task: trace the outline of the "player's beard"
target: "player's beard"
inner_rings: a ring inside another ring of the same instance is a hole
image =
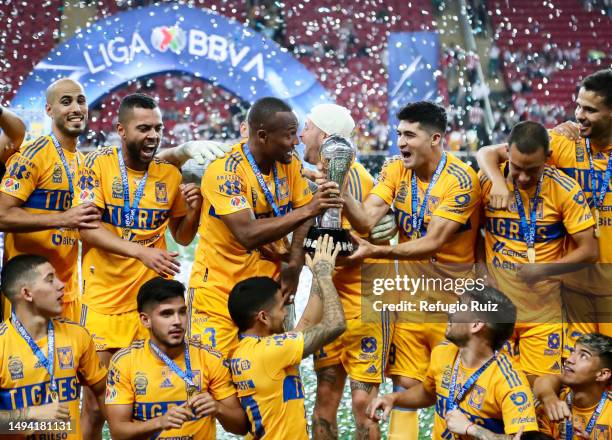
[[[87,119],[86,115],[84,117],[81,128],[77,129],[78,128],[70,128],[66,125],[66,121],[62,118],[59,118],[54,121],[57,128],[63,135],[73,138],[77,138],[86,131]]]
[[[171,340],[169,336],[160,332],[158,332],[155,328],[151,328],[152,335],[154,336],[156,340],[157,340],[165,346],[169,348],[175,348],[180,346],[183,345],[185,336],[183,332],[183,337],[178,342],[174,342],[174,340]]]
[[[130,160],[133,164],[138,164],[146,168],[152,160],[155,155],[155,152],[150,160],[142,160],[140,153],[140,146],[137,142],[133,141],[126,142],[126,146]],[[159,145],[156,148],[156,152],[159,147]]]

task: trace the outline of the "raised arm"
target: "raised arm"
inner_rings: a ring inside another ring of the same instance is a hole
[[[358,202],[347,190],[343,195],[345,202],[343,212],[355,230],[363,234],[369,234],[372,229],[387,213],[390,207],[382,198],[374,194],[370,194],[363,203]]]
[[[202,204],[203,198],[199,187],[193,183],[181,184],[179,187],[182,197],[185,201],[187,211],[186,216],[170,219],[169,223],[169,227],[173,237],[178,244],[185,246],[189,245],[193,240],[197,232],[199,225]]]
[[[312,259],[308,254],[305,259],[313,274],[313,282],[317,283],[322,303],[323,312],[321,322],[303,330],[304,342],[303,359],[315,352],[341,335],[346,330],[346,323],[343,309],[336,289],[332,280],[335,261],[340,249],[338,244],[334,247],[333,239],[326,235],[318,239],[315,253]]]
[[[170,163],[179,168],[183,166],[186,161],[193,158],[200,165],[207,165],[215,159],[224,157],[231,149],[231,145],[220,142],[212,141],[201,141],[190,141],[173,148],[163,149],[157,155],[158,158],[165,160]]]
[[[490,193],[490,206],[494,209],[505,209],[507,208],[512,196],[506,184],[505,179],[498,166],[508,159],[507,148],[507,144],[498,144],[484,147],[478,150],[476,157],[479,167],[491,181],[492,186]]]
[[[543,406],[546,415],[552,422],[560,421],[571,416],[571,412],[566,402],[558,398],[562,383],[559,375],[544,375],[535,379],[533,390],[535,398],[539,400]]]
[[[0,106],[0,128],[7,139],[4,142],[0,143],[0,159],[8,159],[3,157],[3,153],[8,146],[3,144],[7,140],[14,148],[18,148],[24,140],[26,129],[24,122],[13,112],[6,108]]]

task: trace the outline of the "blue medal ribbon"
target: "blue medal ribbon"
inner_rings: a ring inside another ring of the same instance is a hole
[[[145,173],[143,177],[140,181],[135,194],[132,206],[130,206],[130,198],[129,183],[127,173],[127,168],[123,156],[122,150],[118,149],[117,153],[123,188],[124,204],[123,208],[124,228],[132,228],[136,210],[144,193],[145,186],[148,175],[148,169]]]
[[[585,429],[585,433],[590,437],[590,435],[603,409],[608,398],[608,392],[604,391],[601,398],[592,415]],[[573,440],[573,418],[571,415],[573,400],[573,392],[570,391],[566,396],[566,403],[568,404],[570,411],[570,417],[565,420],[565,436],[566,440]]]
[[[70,196],[71,201],[74,197],[74,190],[73,177],[67,161],[66,157],[59,141],[53,132],[51,132],[50,137],[63,165],[65,172],[67,176]],[[78,165],[78,154],[77,156],[77,167]]]
[[[194,376],[191,367],[189,348],[188,342],[184,340],[184,352],[186,371],[181,370],[181,368],[160,349],[156,344],[149,340],[149,342],[151,349],[156,355],[162,361],[175,373],[185,382],[188,388],[196,388],[193,378]]]
[[[270,190],[267,185],[259,168],[253,157],[253,156],[246,142],[243,146],[243,152],[246,157],[257,180],[261,189],[263,192],[268,203],[271,207],[276,218],[282,215],[278,207]],[[280,201],[280,196],[279,192],[280,188],[280,184],[275,163],[272,168],[275,186],[276,199]]]
[[[48,372],[50,376],[50,384],[49,386],[52,392],[57,393],[58,388],[54,376],[55,352],[55,340],[54,327],[51,320],[48,321],[47,329],[48,333],[47,340],[47,358],[43,353],[31,336],[19,320],[13,310],[11,317],[13,325],[22,338],[26,341],[33,353]]]
[[[513,178],[514,194],[518,212],[520,217],[521,232],[524,240],[526,242],[528,249],[534,247],[536,232],[537,209],[538,201],[541,190],[544,174],[542,173],[538,182],[533,200],[534,200],[530,207],[530,219],[528,223],[522,198],[516,182]]]
[[[449,395],[447,407],[447,411],[451,411],[457,408],[467,393],[472,387],[484,372],[493,362],[497,356],[497,352],[474,373],[471,375],[459,391],[459,393],[455,395],[457,391],[457,380],[460,361],[460,354],[458,351],[453,370],[449,391]]]
[[[418,234],[419,234],[423,224],[426,210],[431,191],[439,178],[447,162],[447,157],[445,152],[442,152],[442,155],[434,173],[426,190],[424,196],[423,201],[420,207],[420,210],[418,210],[418,189],[416,172],[412,169],[411,184],[411,189],[412,231],[411,238],[418,238]]]
[[[605,197],[609,189],[610,178],[612,177],[612,153],[609,157],[606,170],[600,186],[597,185],[597,178],[594,167],[593,157],[590,144],[590,141],[587,137],[586,142],[586,149],[589,162],[589,174],[592,190],[592,198],[594,206],[599,211],[603,206]]]

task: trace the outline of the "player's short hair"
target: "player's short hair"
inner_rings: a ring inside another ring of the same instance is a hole
[[[545,127],[540,123],[533,121],[524,121],[516,124],[511,131],[508,140],[508,145],[510,146],[514,145],[522,154],[532,154],[541,149],[543,150],[545,155],[547,156],[550,148],[548,132]]]
[[[0,278],[0,291],[11,301],[13,301],[23,284],[32,281],[37,275],[36,269],[40,266],[49,262],[45,257],[37,255],[27,254],[22,254],[12,258],[3,266]]]
[[[576,342],[588,348],[592,353],[600,358],[602,367],[612,369],[612,338],[608,336],[598,333],[588,333],[590,334],[585,334],[579,337]]]
[[[418,101],[405,106],[398,112],[396,116],[399,121],[407,121],[412,123],[417,122],[425,129],[429,131],[438,131],[442,134],[446,133],[447,122],[447,116],[444,108],[434,103],[427,101]]]
[[[151,97],[147,95],[140,93],[136,93],[125,96],[121,101],[118,112],[118,122],[124,123],[128,120],[134,108],[153,109],[157,108],[158,106],[157,102]]]
[[[470,307],[477,319],[480,319],[485,322],[488,331],[490,344],[493,350],[499,350],[503,345],[513,334],[516,320],[517,312],[516,306],[512,302],[507,296],[498,290],[487,285],[482,291],[467,291],[464,294],[464,302],[466,301],[471,305],[476,301],[478,308]],[[495,310],[491,310],[490,305],[496,305]]]
[[[140,288],[137,297],[137,308],[140,313],[151,306],[155,306],[160,303],[173,298],[178,297],[184,298],[185,288],[183,284],[175,280],[165,279],[161,277],[157,277],[145,282]]]
[[[228,303],[228,307],[231,318],[238,327],[240,332],[244,332],[252,326],[255,317],[259,311],[268,309],[274,302],[275,295],[280,288],[280,284],[271,278],[267,277],[251,277],[236,284],[230,293]]]
[[[602,69],[584,78],[581,84],[587,91],[591,91],[604,98],[604,103],[607,107],[612,108],[612,69]]]
[[[278,112],[291,112],[292,108],[287,103],[280,99],[272,97],[265,97],[256,101],[248,111],[247,120],[249,127],[253,131],[264,128],[271,118]]]

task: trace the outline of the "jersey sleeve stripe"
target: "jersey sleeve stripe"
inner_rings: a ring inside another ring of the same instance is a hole
[[[31,145],[25,149],[22,155],[26,158],[30,160],[32,160],[35,155],[48,143],[48,141],[46,137],[41,137],[41,138]]]
[[[449,167],[449,171],[453,175],[457,177],[463,185],[459,185],[463,189],[468,188],[471,186],[471,182],[470,178],[468,174],[465,170],[463,170],[454,164],[450,164]]]
[[[517,373],[514,370],[509,360],[506,356],[502,354],[502,355],[498,356],[498,364],[502,372],[508,383],[512,387],[518,387],[521,383]]]
[[[453,176],[457,178],[461,189],[467,189],[469,186],[465,179],[465,177],[460,174],[455,170],[451,168],[449,168],[448,173]]]

